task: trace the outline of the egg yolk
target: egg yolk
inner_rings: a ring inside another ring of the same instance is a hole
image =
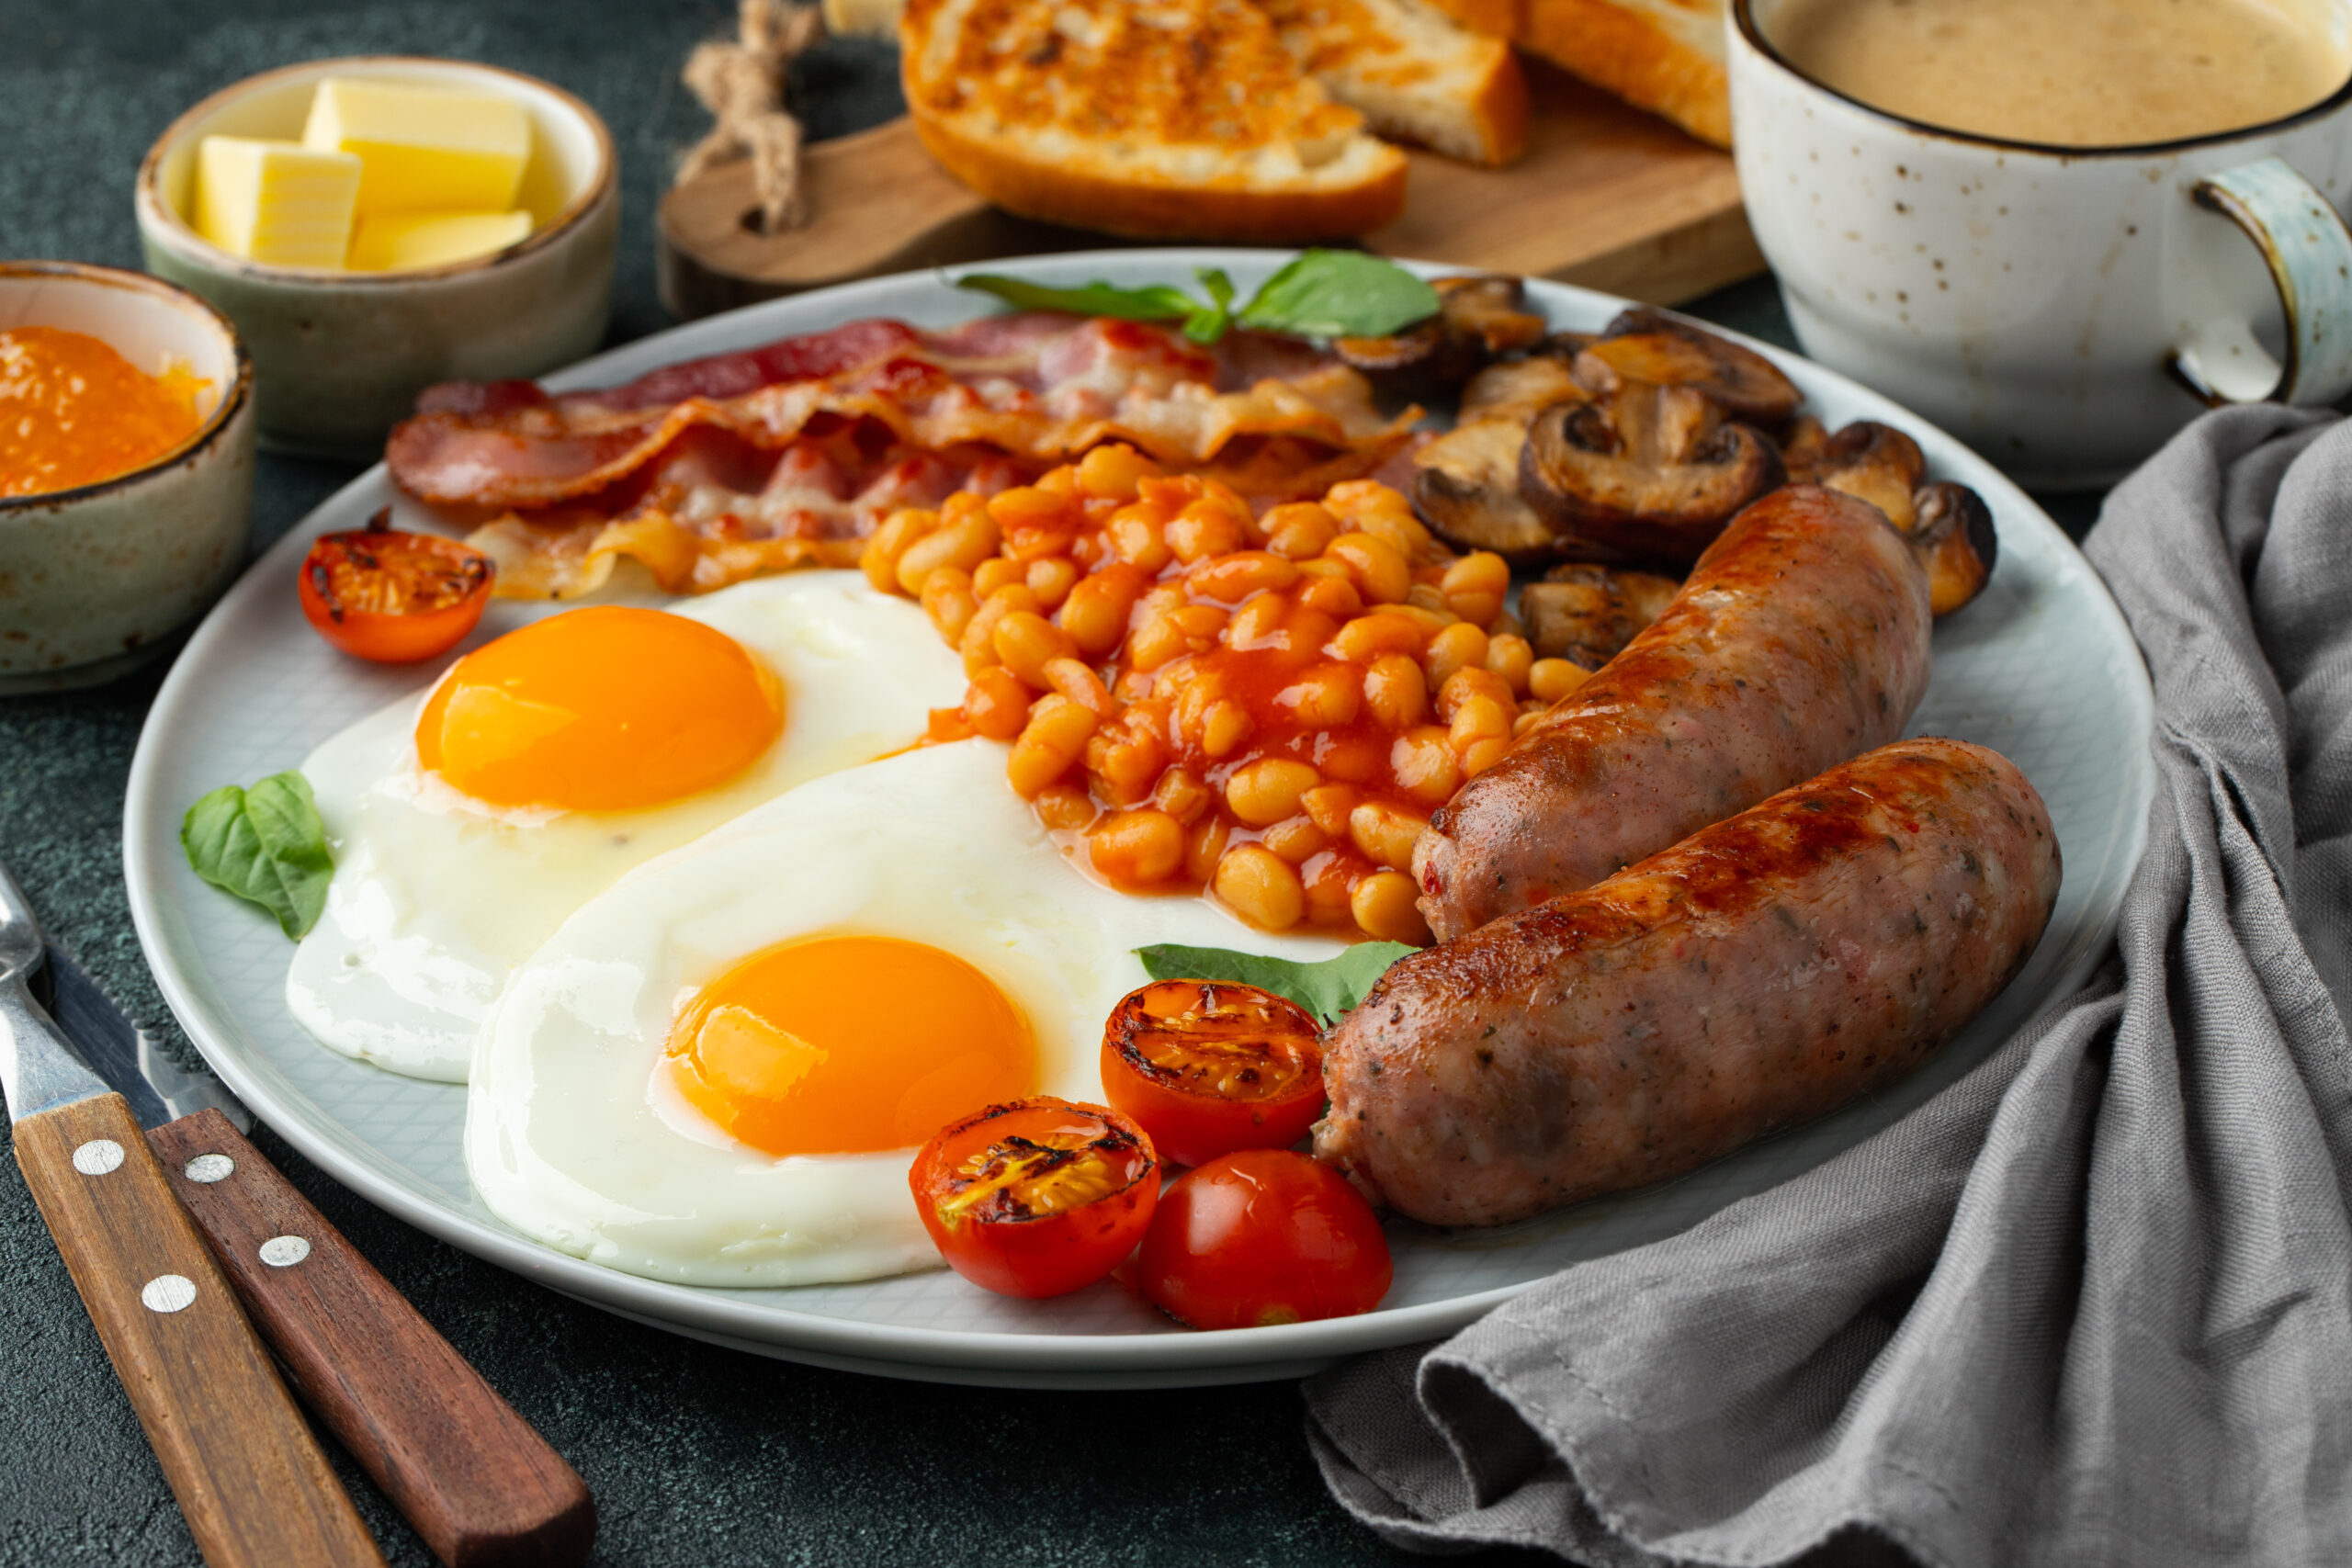
[[[462,793],[492,805],[617,811],[656,806],[721,784],[744,770],[775,741],[784,720],[781,686],[768,668],[731,637],[702,623],[655,610],[597,605],[549,617],[503,637],[460,660],[427,701],[414,732],[420,762]]]
[[[1035,1039],[1025,1019],[993,982],[968,963],[933,947],[884,936],[837,936],[786,942],[748,957],[697,994],[672,1028],[664,1061],[687,1100],[739,1140],[777,1156],[877,1151],[920,1145],[953,1120],[988,1105],[1034,1093],[1037,1071]]]

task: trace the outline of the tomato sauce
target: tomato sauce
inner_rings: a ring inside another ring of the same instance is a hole
[[[43,325],[0,330],[0,499],[51,493],[109,479],[153,463],[189,441],[201,423],[196,395],[209,384],[176,366],[157,376],[141,373],[102,340],[85,334]]]

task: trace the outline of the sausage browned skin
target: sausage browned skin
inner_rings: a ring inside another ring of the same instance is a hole
[[[2059,852],[2043,803],[2019,771],[1998,753],[1960,741],[1923,738],[1881,748],[1716,825],[1608,880],[1399,961],[1326,1042],[1329,1110],[1315,1134],[1315,1154],[1344,1168],[1367,1195],[1414,1218],[1441,1224],[1493,1224],[1679,1174],[1771,1131],[1813,1118],[1920,1065],[2012,980],[2040,940],[2061,883]]]
[[[1596,675],[1544,715],[1500,761],[1468,783],[1430,821],[1413,854],[1421,910],[1440,942],[1597,881],[1838,761],[1898,738],[1924,693],[1929,674],[1930,598],[1928,576],[1915,550],[1873,505],[1826,489],[1802,485],[1774,491],[1743,512],[1702,558],[1669,607]]]

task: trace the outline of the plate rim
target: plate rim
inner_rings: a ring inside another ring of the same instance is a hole
[[[742,1301],[725,1292],[640,1278],[565,1254],[406,1187],[369,1167],[374,1147],[336,1138],[264,1076],[216,1021],[167,936],[162,906],[163,871],[152,862],[142,829],[158,820],[163,732],[193,690],[209,648],[232,635],[233,606],[263,579],[281,572],[333,515],[360,496],[380,498],[390,482],[379,461],[322,501],[246,568],[181,649],[142,722],[126,791],[123,827],[124,869],[134,930],[167,1004],[209,1065],[279,1135],[344,1186],[424,1233],[565,1295],[657,1326],[789,1359],[799,1349],[812,1358],[916,1378],[934,1375],[1012,1382],[1104,1374],[1097,1387],[1200,1383],[1295,1375],[1301,1365],[1449,1335],[1544,1280],[1539,1278],[1436,1302],[1310,1324],[1180,1334],[1082,1335],[1020,1334],[887,1325]],[[925,280],[946,288],[948,270],[931,267],[805,292],[677,325],[609,349],[540,379],[556,391],[594,385],[657,365],[767,340],[752,323],[782,309],[834,308],[837,320],[856,319],[859,302]],[[2155,777],[2145,742],[2153,732],[2153,689],[2131,630],[2102,578],[2081,561],[2103,629],[2132,653],[2123,693],[2135,766],[2117,896],[2097,913],[2090,942],[2052,975],[2037,1011],[2079,988],[2114,940],[2123,890],[2144,851]],[[2005,525],[2018,523],[2082,558],[2078,547],[2019,487],[1955,437],[1891,400],[1801,355],[1708,322],[1706,327],[1825,388],[1959,457]],[[1227,247],[1157,247],[1003,258],[986,265],[1035,268],[1271,267],[1295,252]],[[1593,315],[1637,306],[1637,300],[1532,276],[1530,289]],[[1425,276],[1460,273],[1464,268],[1403,261]]]

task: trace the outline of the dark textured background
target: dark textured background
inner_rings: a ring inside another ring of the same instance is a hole
[[[743,1563],[1385,1563],[1415,1561],[1358,1529],[1327,1498],[1306,1454],[1291,1385],[1091,1395],[957,1389],[862,1378],[721,1350],[627,1323],[544,1292],[429,1238],[359,1201],[260,1128],[263,1148],[585,1476],[599,1499],[598,1563],[718,1565]],[[708,0],[658,6],[596,0],[317,6],[279,0],[0,2],[0,254],[139,265],[130,187],[141,153],[176,112],[214,89],[266,67],[333,54],[391,51],[475,57],[544,76],[579,94],[608,118],[623,160],[626,220],[611,337],[623,342],[668,325],[654,293],[650,214],[673,161],[707,123],[675,75],[691,44],[729,26],[732,7]],[[196,1562],[194,1547],[12,1161],[0,1161],[0,1568]],[[178,1049],[187,1049],[143,967],[127,913],[119,854],[123,784],[161,669],[98,692],[0,701],[0,850],[55,938]],[[799,107],[820,138],[873,124],[897,110],[894,51],[852,40],[824,46],[796,73]],[[286,530],[355,470],[265,457],[253,527],[256,550]],[[1695,312],[1784,344],[1792,341],[1775,293],[1761,279],[1701,301]],[[430,1554],[347,1463],[345,1476],[393,1563],[428,1564]],[[2079,532],[2087,504],[2056,509]]]

